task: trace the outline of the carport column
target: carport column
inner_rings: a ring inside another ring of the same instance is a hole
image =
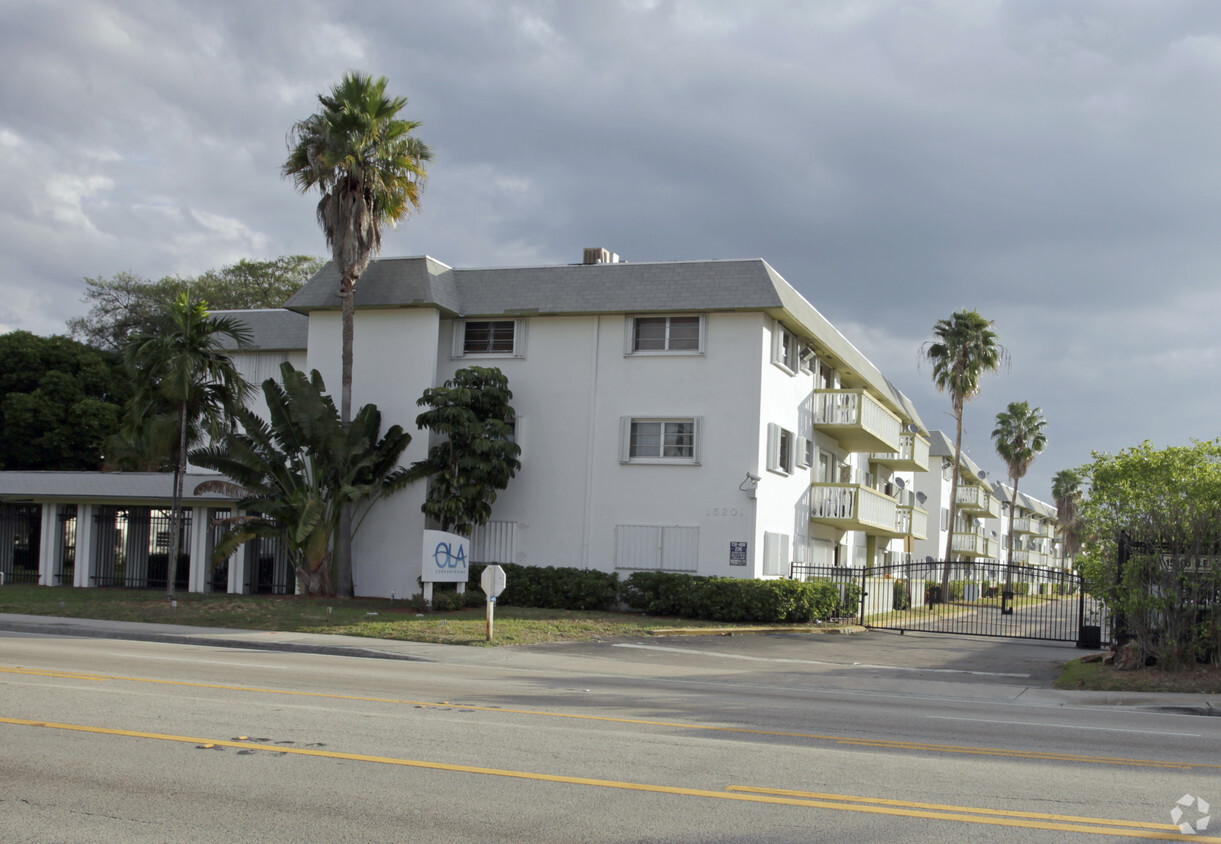
[[[74,587],[88,587],[93,585],[92,578],[96,566],[94,518],[96,505],[80,503],[77,510],[74,579]]]
[[[39,585],[47,586],[55,585],[55,574],[57,562],[62,550],[58,525],[58,504],[46,502],[41,505],[40,545],[39,564]]]
[[[244,544],[239,546],[229,558],[228,573],[228,593],[233,594],[244,594],[246,581],[245,574],[245,563],[247,546]],[[236,516],[244,515],[243,511],[234,508],[232,512]]]
[[[188,587],[188,592],[204,592],[206,582],[210,573],[210,563],[207,546],[207,540],[210,529],[208,518],[209,512],[207,507],[192,507],[191,512],[191,521],[190,564]]]

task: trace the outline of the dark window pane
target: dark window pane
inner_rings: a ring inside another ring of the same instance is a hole
[[[700,321],[699,317],[670,317],[669,344],[668,348],[672,350],[699,350],[699,329]]]
[[[633,347],[634,351],[665,350],[666,318],[660,317],[658,318],[634,318],[634,330],[635,334]]]

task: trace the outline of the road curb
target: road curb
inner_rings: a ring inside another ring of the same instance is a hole
[[[369,648],[346,645],[293,642],[261,641],[248,638],[226,638],[195,634],[178,634],[165,632],[133,631],[50,623],[37,623],[25,624],[18,622],[0,621],[0,630],[19,633],[42,634],[80,638],[95,638],[177,644],[263,651],[322,654],[420,662],[432,661],[422,657]]]
[[[649,631],[650,636],[693,636],[706,635],[729,636],[740,634],[796,633],[819,635],[850,635],[867,632],[867,628],[857,625],[848,625],[839,627],[813,628],[806,626],[779,627],[775,626],[761,627],[677,628],[659,628]]]

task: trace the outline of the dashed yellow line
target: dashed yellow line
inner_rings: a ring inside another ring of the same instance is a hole
[[[1016,828],[1057,831],[1151,840],[1184,840],[1177,827],[1113,819],[1033,813],[973,807],[918,803],[877,798],[737,786],[730,786],[722,791],[491,768],[306,748],[298,748],[234,740],[223,740],[0,717],[0,723],[132,738],[137,738],[243,749],[461,773],[505,777],[524,780],[681,796],[789,806]],[[1221,837],[1193,837],[1191,841],[1221,844]]]
[[[801,739],[846,745],[889,749],[1108,765],[1180,770],[1221,769],[1221,764],[1135,759],[983,747],[949,745],[893,740],[860,738],[786,731],[779,731],[575,713],[563,713],[446,702],[426,701],[276,689],[113,675],[67,674],[46,672],[44,676],[105,681],[118,681],[276,695],[413,706],[421,708],[457,708],[479,712],[633,725],[729,734]],[[0,666],[0,673],[41,674],[45,673],[16,667]]]

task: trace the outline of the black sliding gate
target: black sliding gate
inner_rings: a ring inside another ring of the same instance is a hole
[[[1111,623],[1105,605],[1083,591],[1080,574],[1059,569],[1006,565],[990,562],[961,562],[915,561],[863,569],[793,565],[792,578],[800,580],[829,580],[840,585],[854,584],[862,593],[858,619],[863,626],[878,629],[1075,642],[1081,648],[1099,648],[1111,644]]]

